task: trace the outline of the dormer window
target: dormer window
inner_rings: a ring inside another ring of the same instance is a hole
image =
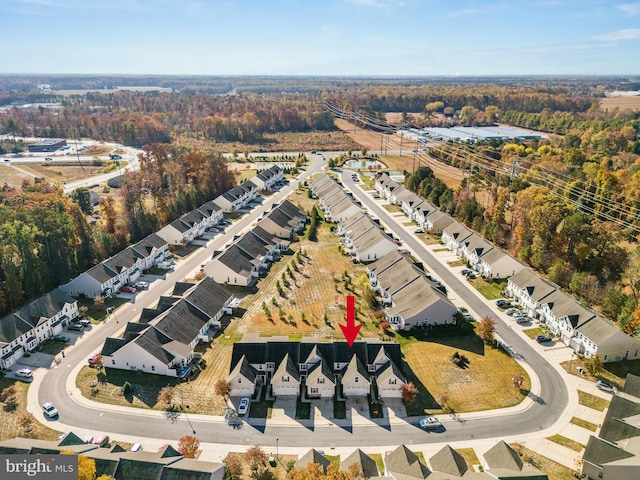
[[[320,384],[324,384],[324,380],[326,380],[322,377],[320,377],[317,379],[317,383]]]

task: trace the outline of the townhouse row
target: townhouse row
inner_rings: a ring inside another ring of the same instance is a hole
[[[290,249],[290,243],[296,234],[304,230],[307,219],[306,213],[286,199],[257,222],[253,228],[230,245],[225,251],[214,253],[212,260],[205,265],[204,270],[206,274],[221,284],[247,287],[256,283],[261,274],[267,271],[270,265],[279,258],[282,254]]]
[[[393,204],[401,204],[405,214],[431,233],[440,234],[442,243],[459,257],[465,259],[471,268],[488,278],[508,278],[507,295],[526,310],[527,315],[546,324],[552,333],[573,350],[588,357],[598,354],[605,363],[638,358],[640,341],[622,332],[608,320],[580,304],[570,295],[562,291],[559,286],[545,280],[536,274],[531,269],[467,228],[462,224],[403,187],[383,173],[376,178],[376,190]]]
[[[184,378],[188,376],[191,368],[202,356],[194,351],[199,342],[208,342],[222,326],[221,321],[223,315],[231,313],[231,306],[234,298],[231,292],[207,277],[196,284],[181,282],[175,284],[171,296],[161,296],[156,307],[143,309],[138,321],[128,323],[121,338],[107,337],[101,350],[102,362],[105,367]]]
[[[407,381],[401,370],[402,356],[399,345],[370,339],[355,342],[351,347],[345,342],[320,343],[314,338],[304,338],[299,342],[279,341],[274,338],[256,341],[242,341],[234,344],[228,381],[231,387],[231,396],[251,396],[255,394],[259,386],[270,387],[273,397],[292,396],[309,399],[318,398],[371,396],[375,398],[400,398]]]
[[[325,215],[325,219],[338,223],[335,233],[339,236],[343,248],[354,260],[367,264],[367,271],[372,288],[380,296],[382,308],[387,321],[395,330],[403,330],[421,326],[445,325],[455,323],[456,308],[438,286],[424,270],[398,251],[398,247],[391,237],[381,228],[379,224],[364,213],[360,205],[328,175],[322,173],[308,183],[313,195],[318,197],[320,207]]]
[[[60,439],[54,441],[19,437],[6,440],[0,442],[0,454],[9,455],[40,455],[44,462],[48,455],[52,455],[70,451],[77,455],[81,455],[95,462],[95,477],[109,476],[117,480],[145,479],[168,480],[188,479],[193,480],[223,480],[225,473],[225,464],[186,458],[170,445],[165,445],[155,452],[147,451],[128,452],[118,445],[111,447],[101,447],[91,442],[92,436],[82,439],[73,432],[69,432]]]
[[[508,480],[547,480],[548,476],[539,470],[523,462],[518,453],[503,441],[499,441],[481,456],[483,460],[475,471],[459,453],[447,444],[427,460],[422,459],[403,444],[391,451],[387,451],[383,457],[383,471],[379,473],[376,461],[359,449],[340,461],[340,470],[351,473],[358,472],[360,478],[375,480],[423,480],[427,478],[437,480],[455,480],[459,479],[476,480],[493,480],[497,479]],[[324,474],[328,471],[331,461],[320,451],[311,449],[295,463],[295,468],[303,468],[315,463]]]
[[[105,367],[184,378],[189,375],[191,369],[202,356],[194,350],[199,342],[207,343],[218,331],[226,326],[222,324],[223,315],[232,313],[234,298],[224,285],[247,286],[253,284],[260,274],[290,248],[290,240],[281,239],[269,231],[275,230],[289,237],[304,226],[306,215],[289,201],[284,201],[247,233],[240,237],[223,252],[214,254],[213,259],[205,265],[206,278],[196,284],[180,282],[175,284],[172,295],[160,297],[156,308],[144,309],[138,321],[129,323],[121,338],[107,338],[101,351]],[[274,218],[284,220],[278,224]]]
[[[23,308],[0,319],[0,368],[7,369],[13,365],[28,351],[36,349],[41,342],[60,333],[69,322],[78,316],[77,301],[73,298],[82,295],[92,298],[116,293],[120,287],[136,281],[144,271],[164,262],[169,255],[169,245],[184,245],[196,240],[206,229],[219,223],[225,212],[234,212],[247,205],[261,192],[273,190],[283,179],[283,169],[277,166],[268,166],[250,180],[184,215],[159,231],[126,248],[117,254],[84,272],[65,284],[35,300]]]

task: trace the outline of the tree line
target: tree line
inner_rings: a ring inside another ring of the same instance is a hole
[[[21,189],[12,188],[5,184],[0,193],[0,314],[6,313],[68,281],[88,268],[157,230],[162,226],[233,187],[236,179],[227,168],[227,161],[217,153],[162,144],[146,145],[140,157],[140,171],[125,173],[120,193],[121,201],[107,195],[100,201],[101,221],[92,226],[80,206],[87,208],[86,202],[79,200],[88,196],[76,191],[72,196],[78,203],[63,195],[62,188],[37,179],[33,184],[25,182]]]

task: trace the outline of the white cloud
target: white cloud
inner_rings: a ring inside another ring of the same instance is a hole
[[[636,3],[621,4],[617,6],[617,8],[628,15],[632,16],[640,14],[640,2],[634,2]]]
[[[452,12],[447,15],[449,17],[453,18],[472,15],[477,13],[481,10],[478,9],[471,8],[467,9],[463,9]]]
[[[607,41],[631,40],[640,38],[640,29],[621,29],[616,31],[604,34],[594,36],[591,38],[598,40]]]

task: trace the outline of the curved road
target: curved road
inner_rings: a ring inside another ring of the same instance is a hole
[[[60,422],[67,426],[117,434],[171,440],[176,440],[194,430],[201,442],[243,445],[276,445],[301,447],[336,446],[376,446],[441,442],[500,437],[536,432],[550,427],[558,419],[568,403],[568,391],[559,373],[525,341],[498,319],[497,329],[500,336],[515,349],[537,374],[542,385],[538,400],[525,410],[496,417],[494,412],[464,420],[446,422],[446,431],[437,433],[425,432],[417,427],[418,417],[390,423],[386,418],[366,425],[333,424],[319,426],[285,425],[266,425],[266,420],[251,420],[235,428],[218,419],[196,415],[183,416],[174,422],[157,412],[142,411],[132,408],[124,411],[97,404],[89,406],[87,401],[76,402],[66,386],[76,365],[85,363],[87,358],[101,348],[105,337],[115,335],[129,321],[134,321],[143,308],[152,306],[160,295],[172,290],[173,283],[182,279],[210,259],[213,249],[219,249],[232,240],[233,235],[250,226],[262,212],[284,197],[299,184],[297,179],[279,192],[265,199],[265,203],[230,226],[224,235],[213,240],[206,249],[199,250],[177,265],[175,271],[168,274],[165,281],[152,282],[149,290],[136,294],[135,303],[125,304],[106,322],[95,328],[95,332],[82,338],[69,350],[60,365],[50,369],[40,383],[37,393],[38,404],[51,400],[60,412]],[[432,271],[462,295],[470,287],[442,265],[411,235],[401,228],[393,228],[397,235],[422,258]],[[388,226],[396,226],[390,215],[367,195],[359,195],[362,202]],[[493,311],[470,291],[464,300],[480,315],[494,315]],[[319,171],[325,162],[316,160],[300,179]],[[360,193],[347,174],[342,181],[356,193]],[[40,407],[31,402],[31,412]],[[51,420],[51,427],[56,428],[56,422]]]

